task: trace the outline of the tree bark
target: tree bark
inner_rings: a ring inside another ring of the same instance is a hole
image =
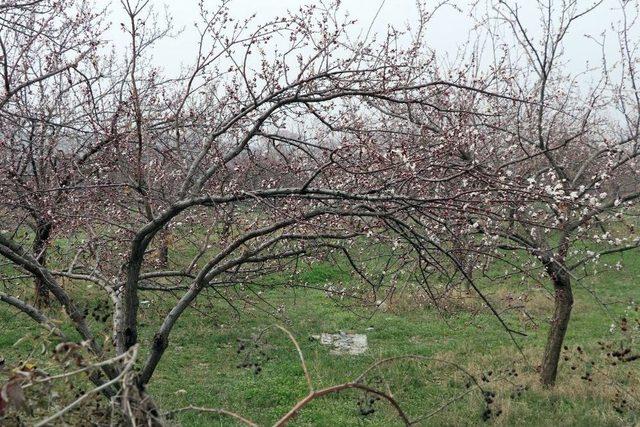
[[[160,235],[158,240],[157,257],[158,263],[160,267],[165,268],[168,266],[169,246],[170,239],[169,232],[166,230],[160,232]]]
[[[49,222],[43,221],[36,224],[35,235],[33,243],[33,255],[36,260],[42,267],[46,267],[47,257],[47,251],[52,228],[52,224]],[[41,278],[37,277],[35,279],[35,306],[38,308],[48,307],[50,304],[50,295],[45,283]]]
[[[549,387],[553,386],[555,383],[559,361],[566,332],[569,324],[573,301],[573,297],[569,275],[560,266],[548,267],[552,276],[555,292],[555,307],[553,319],[552,319],[543,357],[541,368],[541,381],[544,386]]]
[[[157,405],[148,393],[141,387],[134,384],[119,398],[120,409],[125,419],[122,424],[128,426],[164,427],[167,425],[161,414]]]

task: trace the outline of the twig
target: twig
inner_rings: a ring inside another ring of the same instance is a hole
[[[299,345],[297,341],[290,331],[283,327],[279,325],[274,325],[279,329],[285,332],[293,343],[297,350],[304,373],[309,389],[310,393],[314,393],[314,389],[312,384],[312,380],[307,368],[304,356]]]
[[[76,407],[92,394],[99,392],[122,380],[133,367],[137,357],[138,345],[134,346],[125,354],[131,357],[130,359],[119,374],[111,380],[105,383],[84,394],[68,405],[59,411],[35,424],[34,427],[42,427],[50,423],[54,420],[57,419]]]
[[[71,376],[90,370],[102,367],[108,365],[112,364],[130,356],[127,352],[120,355],[107,360],[96,363],[73,371],[38,379],[34,383],[41,383],[63,378]]]
[[[258,427],[258,424],[251,421],[238,414],[224,409],[218,408],[208,408],[189,405],[189,406],[173,410],[163,414],[168,418],[180,412],[193,411],[212,413],[229,416],[249,426],[254,427]]]
[[[394,398],[385,393],[372,388],[360,383],[354,382],[349,382],[332,386],[320,390],[314,391],[301,400],[286,414],[275,423],[272,427],[279,427],[284,426],[305,406],[313,400],[320,397],[347,389],[360,389],[384,398],[392,405],[405,425],[409,426],[412,424],[408,417]]]

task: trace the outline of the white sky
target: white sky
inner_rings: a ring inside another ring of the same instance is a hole
[[[169,72],[177,72],[182,64],[190,64],[195,53],[196,43],[196,34],[192,24],[198,17],[197,0],[150,0],[156,9],[161,12],[165,6],[173,18],[175,28],[185,28],[177,38],[163,41],[154,52],[154,62]],[[577,72],[583,70],[587,61],[599,63],[601,52],[594,42],[587,39],[584,34],[598,35],[620,18],[619,9],[619,0],[604,0],[604,3],[593,12],[579,21],[565,40],[571,71]],[[469,0],[455,0],[451,2],[462,9],[463,14],[451,7],[441,8],[430,23],[427,33],[430,45],[441,56],[455,56],[456,49],[464,43],[473,24],[469,15]],[[382,3],[382,8],[372,29],[380,33],[385,32],[387,25],[402,27],[407,23],[415,22],[416,11],[415,0],[343,0],[343,7],[357,20],[360,31],[368,27]],[[288,9],[295,9],[304,4],[308,4],[309,0],[233,0],[230,5],[231,13],[237,18],[245,18],[256,12],[259,21],[264,21],[282,14]],[[110,19],[112,27],[108,34],[118,46],[126,46],[125,37],[118,28],[124,18],[119,1],[115,0],[111,3]],[[533,34],[539,30],[538,19],[533,0],[517,0],[518,6],[522,8],[523,21],[529,26]],[[578,0],[581,9],[593,4],[593,0]],[[204,0],[205,4],[214,7],[218,4],[218,0]],[[616,49],[614,38],[610,36],[610,49]],[[434,5],[439,1],[434,0],[427,3]]]

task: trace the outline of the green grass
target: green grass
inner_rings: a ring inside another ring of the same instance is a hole
[[[476,312],[477,302],[454,305],[445,316],[430,307],[408,309],[410,295],[398,295],[398,303],[386,311],[370,312],[357,307],[347,310],[318,291],[275,287],[262,295],[274,307],[283,307],[278,318],[266,313],[266,305],[240,307],[241,317],[223,301],[201,302],[180,319],[170,339],[170,346],[148,388],[164,410],[193,405],[234,411],[262,425],[272,424],[308,392],[296,350],[283,332],[273,328],[263,334],[266,340],[260,348],[270,357],[257,375],[249,368],[238,368],[247,351],[238,354],[238,339],[248,339],[274,324],[284,324],[298,339],[316,389],[352,380],[368,366],[380,359],[403,355],[420,355],[456,363],[480,379],[482,372],[493,371],[489,382],[480,382],[484,389],[497,392],[493,411],[501,409],[504,413],[489,422],[511,425],[634,425],[640,421],[636,412],[629,410],[618,413],[613,407],[614,390],[599,379],[591,383],[579,378],[585,371],[585,363],[575,361],[574,348],[581,345],[590,357],[599,360],[598,341],[612,340],[614,336],[608,331],[612,322],[623,314],[630,300],[639,296],[637,282],[640,266],[632,252],[624,257],[626,268],[623,272],[610,271],[576,285],[576,302],[566,342],[571,349],[571,360],[562,363],[557,388],[547,391],[537,385],[535,368],[542,353],[551,306],[542,290],[529,291],[516,283],[496,283],[485,286],[489,299],[504,307],[502,298],[508,291],[515,296],[528,295],[527,309],[540,327],[509,311],[504,316],[516,328],[526,330],[528,336],[517,339],[529,361],[524,360],[510,338],[487,309]],[[430,413],[447,401],[454,399],[451,404],[420,425],[475,425],[483,422],[481,416],[486,407],[482,396],[475,390],[458,400],[454,398],[465,392],[467,379],[458,369],[438,361],[412,362],[406,361],[386,365],[371,376],[381,378],[412,419]],[[369,425],[376,426],[401,425],[389,406],[380,401],[375,404],[376,412],[367,416],[359,415],[357,402],[362,392],[346,391],[319,399],[303,409],[291,425],[304,426]],[[39,360],[33,340],[16,341],[28,335],[38,336],[30,320],[4,305],[0,305],[0,353],[10,366],[27,359]],[[361,356],[336,356],[310,337],[316,333],[350,331],[368,334],[369,350]],[[169,297],[147,293],[141,298],[151,301],[141,309],[143,349],[149,344],[155,328],[170,305]],[[344,271],[329,264],[315,264],[298,277],[300,281],[315,285],[348,279]],[[185,411],[175,420],[185,426],[234,425],[228,417]],[[638,398],[639,364],[631,378],[622,377],[629,367],[606,367],[606,374],[628,382],[629,390]],[[600,300],[610,304],[606,312],[583,286],[595,290]],[[526,385],[529,389],[513,399],[509,396],[517,387]],[[518,377],[507,376],[502,371],[515,367]]]

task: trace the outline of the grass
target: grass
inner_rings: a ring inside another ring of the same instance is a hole
[[[603,361],[598,342],[618,339],[617,331],[610,332],[611,323],[624,314],[632,298],[638,298],[637,281],[640,265],[632,252],[624,255],[626,270],[609,271],[576,286],[576,303],[566,340],[568,361],[562,361],[557,387],[549,391],[538,386],[535,368],[542,353],[552,305],[542,290],[530,291],[517,283],[494,283],[485,287],[490,300],[505,308],[507,298],[526,297],[524,304],[538,326],[515,311],[505,311],[505,319],[529,335],[517,339],[524,351],[526,361],[494,317],[475,302],[459,303],[445,316],[429,306],[407,309],[404,303],[414,295],[398,295],[398,303],[374,313],[357,308],[346,310],[319,291],[275,287],[261,295],[281,311],[278,319],[253,304],[242,308],[240,316],[223,301],[201,302],[180,319],[171,337],[170,346],[148,388],[163,409],[169,410],[191,405],[232,410],[262,425],[269,425],[284,414],[308,392],[296,350],[285,334],[273,328],[266,331],[258,349],[251,347],[238,353],[238,340],[249,340],[274,323],[283,324],[297,337],[316,389],[352,380],[376,360],[403,355],[419,355],[438,359],[420,363],[404,361],[386,365],[367,378],[371,384],[385,384],[412,419],[435,412],[419,425],[475,425],[483,422],[482,415],[488,407],[481,393],[472,386],[470,393],[466,386],[468,379],[462,372],[443,361],[454,363],[474,375],[485,390],[497,393],[489,408],[502,413],[488,422],[503,425],[633,425],[640,422],[639,414],[631,409],[615,410],[616,390],[612,377],[638,400],[639,364],[613,367]],[[346,391],[319,399],[303,409],[290,425],[303,426],[367,425],[376,426],[400,425],[392,409],[381,401],[374,404],[375,412],[366,416],[360,415],[357,404],[362,392]],[[37,340],[24,340],[25,336],[39,336],[30,320],[4,305],[0,305],[0,353],[10,366],[26,360],[38,360]],[[336,356],[310,336],[322,332],[350,331],[368,334],[369,350],[360,356]],[[143,348],[148,345],[159,322],[171,303],[165,295],[146,293],[141,315]],[[345,273],[330,264],[316,264],[298,278],[314,286],[345,278]],[[185,411],[176,417],[176,422],[186,426],[233,426],[229,417]],[[261,364],[261,373],[255,374],[253,368],[237,368],[238,364],[260,357],[259,350],[271,358]],[[610,303],[605,311],[584,287],[596,292],[600,301]],[[595,369],[593,382],[579,378],[587,371]],[[88,306],[92,305],[90,289],[85,291]],[[450,401],[449,405],[437,412],[444,403]],[[583,355],[575,350],[580,345]]]

